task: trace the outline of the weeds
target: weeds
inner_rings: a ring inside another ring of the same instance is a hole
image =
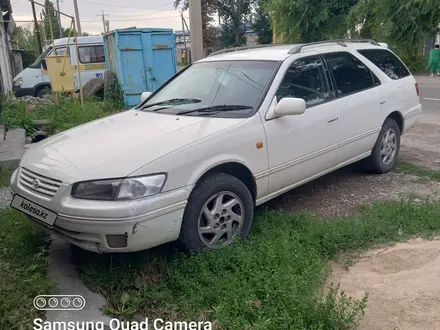
[[[37,295],[50,293],[53,285],[47,277],[47,272],[50,261],[48,254],[49,241],[47,236],[37,232],[27,220],[20,213],[10,209],[0,211],[0,292],[1,296],[0,303],[0,329],[28,329],[35,318],[43,316],[41,312],[37,310],[33,307],[33,300]]]
[[[367,298],[356,300],[349,298],[335,286],[324,298],[322,285],[330,273],[328,260],[337,258],[349,251],[363,251],[373,246],[398,241],[404,241],[413,236],[429,236],[440,232],[440,203],[412,204],[393,202],[364,208],[361,212],[350,217],[324,222],[307,214],[291,214],[272,212],[261,213],[256,217],[251,237],[247,240],[218,251],[207,251],[198,255],[164,254],[163,248],[144,253],[113,257],[88,255],[89,262],[79,266],[82,276],[91,288],[105,294],[109,302],[106,312],[130,319],[139,313],[144,316],[183,320],[212,320],[222,329],[350,329],[355,328],[363,314]]]
[[[16,128],[20,127],[26,129],[28,135],[34,134],[36,130],[33,120],[47,119],[50,123],[47,129],[49,134],[54,134],[91,121],[97,119],[107,116],[120,111],[124,109],[124,105],[120,101],[108,102],[100,102],[91,100],[86,102],[81,106],[77,100],[69,98],[62,98],[60,104],[48,103],[37,104],[32,107],[21,101],[8,97],[4,97],[2,103],[3,110],[1,114],[1,122],[9,128]]]
[[[12,171],[8,170],[1,170],[0,168],[0,188],[4,187],[8,187],[10,184],[10,180],[12,173]]]

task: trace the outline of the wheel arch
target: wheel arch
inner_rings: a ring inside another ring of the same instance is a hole
[[[250,169],[245,165],[239,162],[235,161],[229,161],[219,164],[217,164],[208,169],[202,174],[198,177],[194,184],[196,184],[201,181],[208,176],[218,173],[225,173],[235,177],[244,183],[250,192],[255,204],[257,193],[257,186],[256,181]]]
[[[43,88],[48,87],[51,89],[51,84],[48,82],[43,82],[36,84],[33,89],[33,93],[32,93],[35,98],[40,90],[41,91]]]
[[[400,111],[393,111],[387,116],[386,121],[387,119],[391,119],[395,120],[398,125],[400,130],[400,134],[403,134],[404,128],[404,118]]]

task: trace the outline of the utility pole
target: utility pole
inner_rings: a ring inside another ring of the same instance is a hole
[[[73,0],[75,13],[76,27],[77,25],[78,36],[81,36],[82,34],[80,21],[77,0]]]
[[[105,18],[105,16],[107,16],[110,14],[105,14],[103,10],[102,9],[102,13],[101,14],[97,14],[97,16],[102,16],[103,27],[104,29],[104,34],[108,32],[107,26]]]
[[[181,18],[182,28],[183,36],[184,46],[185,54],[185,58],[188,64],[188,54],[186,41],[185,28],[185,23],[183,15],[183,13],[181,13]]]
[[[37,20],[35,6],[34,1],[31,0],[32,9],[34,22],[35,26],[35,32],[37,37],[37,41],[38,45],[37,45],[39,53],[41,54],[42,53],[42,49],[40,33]]]
[[[57,8],[57,12],[59,28],[59,38],[62,38],[63,37],[62,30],[61,22],[60,9],[59,4],[60,0],[56,0]]]
[[[192,62],[202,59],[204,57],[203,46],[203,40],[202,21],[201,0],[189,0],[190,27],[191,43],[191,50]]]

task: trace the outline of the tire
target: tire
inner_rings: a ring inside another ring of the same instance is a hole
[[[383,174],[387,173],[393,169],[396,164],[400,150],[400,140],[401,134],[400,129],[396,121],[390,118],[387,118],[382,128],[375,145],[369,158],[367,158],[366,163],[367,169],[371,172],[378,174]],[[387,134],[392,134],[388,136],[389,145],[388,146],[385,142],[387,138]],[[385,155],[383,155],[383,151],[388,153]],[[385,156],[389,154],[389,158]]]
[[[103,98],[104,88],[104,80],[100,78],[94,78],[89,81],[83,86],[83,95],[84,99],[87,99],[92,97],[96,97],[101,99]]]
[[[36,97],[43,98],[44,98],[44,96],[52,93],[52,91],[50,87],[51,86],[43,86],[42,88],[37,91],[36,95]]]
[[[215,249],[223,247],[230,244],[235,241],[237,237],[248,237],[252,225],[254,213],[254,203],[251,194],[246,186],[242,181],[235,177],[224,173],[218,173],[207,177],[197,184],[190,196],[184,213],[180,235],[178,240],[181,246],[184,250],[197,252],[206,248]],[[221,200],[223,205],[218,204],[216,210],[215,203]],[[208,217],[204,215],[211,211],[212,216]],[[228,202],[234,205],[225,206]],[[231,202],[233,198],[236,202]]]
[[[117,98],[117,78],[116,74],[110,71],[106,71],[104,74],[104,100],[113,100]]]

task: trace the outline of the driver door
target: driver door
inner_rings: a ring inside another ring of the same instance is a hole
[[[305,100],[307,107],[303,115],[278,117],[264,122],[267,137],[269,166],[269,185],[270,193],[275,195],[280,194],[336,165],[333,160],[335,151],[334,147],[337,134],[334,133],[338,130],[338,110],[333,107],[331,101],[335,98],[330,85],[330,80],[319,55],[314,55],[301,58],[294,61],[287,70],[278,88],[273,104],[285,97],[301,98]]]

